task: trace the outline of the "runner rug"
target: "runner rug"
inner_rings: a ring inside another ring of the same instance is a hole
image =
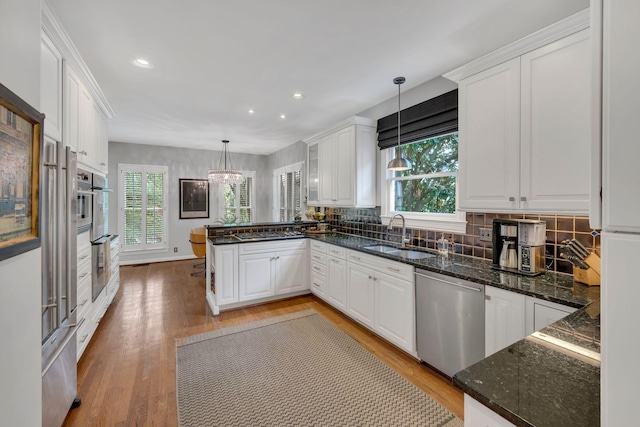
[[[312,310],[299,312],[209,332],[177,340],[177,390],[178,422],[181,427],[206,426],[430,426],[462,427],[462,421],[370,353],[354,340]]]

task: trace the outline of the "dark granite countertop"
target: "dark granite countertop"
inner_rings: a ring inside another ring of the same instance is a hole
[[[600,426],[600,301],[598,300],[557,322],[457,373],[453,378],[454,384],[475,399],[517,426]]]

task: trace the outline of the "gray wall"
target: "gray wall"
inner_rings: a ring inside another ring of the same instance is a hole
[[[5,326],[0,329],[0,409],[1,418],[0,424],[8,426],[37,426],[41,424],[42,413],[41,386],[41,250],[37,249],[5,260],[0,261],[0,323]],[[0,82],[36,109],[40,109],[40,0],[0,0]]]
[[[220,217],[217,186],[211,184],[210,201],[210,219],[179,219],[179,178],[206,178],[208,170],[218,166],[220,155],[219,151],[200,150],[127,143],[109,142],[109,186],[115,190],[109,196],[109,224],[111,234],[120,234],[118,227],[118,164],[129,164],[158,165],[168,167],[169,200],[168,218],[169,222],[169,252],[131,255],[121,254],[121,263],[128,263],[158,261],[193,257],[189,241],[189,231],[193,228],[215,223]],[[256,171],[254,222],[270,221],[270,195],[272,191],[271,181],[272,171],[269,167],[269,156],[231,153],[232,164],[235,169]],[[178,247],[178,253],[173,252],[174,247]]]

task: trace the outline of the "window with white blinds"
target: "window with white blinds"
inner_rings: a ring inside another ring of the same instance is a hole
[[[274,221],[294,221],[295,217],[302,215],[302,172],[303,162],[281,168],[274,171]]]
[[[168,249],[168,219],[166,215],[167,211],[168,193],[167,182],[168,168],[164,166],[140,165],[120,165],[119,166],[119,219],[122,248],[127,251]]]
[[[223,211],[220,220],[226,224],[236,224],[249,223],[253,222],[254,194],[255,171],[242,171],[243,179],[241,183],[237,184],[224,184],[223,188],[222,201],[219,205],[223,207]]]

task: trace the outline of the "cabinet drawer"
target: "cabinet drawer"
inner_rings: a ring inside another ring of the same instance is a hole
[[[263,242],[253,243],[239,244],[239,254],[246,254],[266,252],[273,252],[287,250],[298,250],[296,249],[304,250],[307,246],[307,239],[295,239],[297,240]]]
[[[310,256],[310,258],[312,262],[316,262],[322,264],[326,264],[326,253],[323,253],[312,250]]]
[[[78,288],[77,305],[77,313],[78,323],[82,317],[87,317],[87,313],[88,313],[91,306],[91,286],[84,286],[82,289]]]
[[[327,252],[328,256],[335,257],[345,259],[347,250],[345,248],[338,246],[332,245],[328,245]]]
[[[349,262],[356,263],[393,276],[399,278],[409,281],[413,281],[414,267],[411,265],[401,263],[373,255],[366,254],[357,251],[349,250],[347,258]]]
[[[326,280],[325,276],[316,273],[312,271],[311,276],[311,282],[310,289],[312,293],[319,296],[324,298],[326,290],[325,289],[325,282]]]
[[[316,251],[322,253],[326,253],[328,245],[326,243],[317,241],[315,240],[310,240],[310,247],[312,251]]]
[[[326,276],[326,264],[323,264],[313,261],[311,263],[311,272],[313,273],[320,274]]]

